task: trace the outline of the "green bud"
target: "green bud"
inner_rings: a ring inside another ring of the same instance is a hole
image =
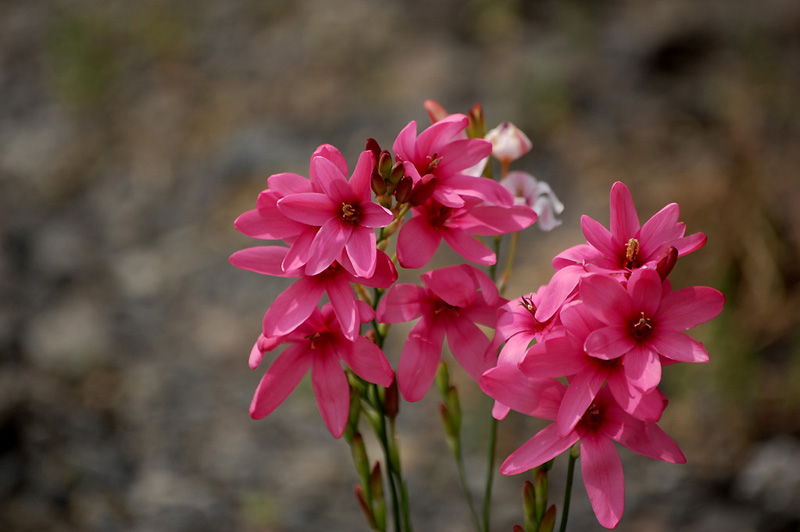
[[[536,472],[534,483],[535,511],[536,519],[541,521],[547,509],[548,487],[548,478],[547,471],[540,468],[538,468]]]
[[[399,161],[391,167],[389,174],[388,180],[391,184],[396,186],[405,175],[404,166],[402,162]]]
[[[530,481],[526,480],[523,485],[523,492],[522,496],[523,504],[523,514],[526,528],[531,528],[531,525],[536,522],[535,503],[535,487]]]
[[[450,381],[449,372],[446,364],[443,360],[439,364],[435,378],[436,385],[442,397],[446,397],[448,392],[450,388]]]
[[[378,196],[385,194],[387,190],[386,182],[383,177],[379,174],[377,170],[373,170],[371,177],[371,187],[373,192]]]
[[[368,489],[370,477],[370,471],[369,460],[366,448],[364,444],[363,438],[360,433],[356,433],[352,438],[351,447],[351,452],[356,469],[362,486]]]
[[[392,171],[393,166],[392,163],[392,156],[387,150],[383,150],[380,154],[377,164],[377,168],[380,175],[386,179],[388,179]]]
[[[484,138],[487,132],[487,130],[483,110],[480,104],[476,103],[467,114],[469,121],[469,123],[466,131],[469,138]]]
[[[446,404],[440,403],[439,408],[442,425],[444,429],[446,442],[452,453],[456,457],[460,456],[460,446],[459,433],[454,423],[450,412]]]
[[[449,389],[445,398],[448,409],[454,429],[456,433],[460,432],[462,417],[459,398],[457,390],[453,385]]]
[[[379,530],[386,530],[386,505],[384,493],[380,463],[376,460],[370,476],[370,485],[372,504],[372,511],[374,518]]]
[[[382,530],[378,528],[378,527],[374,516],[369,503],[365,497],[362,487],[360,485],[356,485],[354,488],[355,495],[357,499],[359,505],[362,510],[369,525],[372,530]]]

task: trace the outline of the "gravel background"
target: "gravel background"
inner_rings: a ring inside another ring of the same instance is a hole
[[[254,243],[233,230],[232,220],[252,205],[272,172],[306,172],[309,156],[321,142],[333,143],[353,162],[368,136],[388,147],[408,120],[427,121],[421,102],[432,97],[454,112],[482,102],[490,125],[511,119],[531,136],[535,150],[516,165],[549,182],[566,205],[564,225],[548,235],[531,228],[525,235],[516,276],[507,294],[513,297],[548,281],[553,254],[582,240],[578,223],[581,212],[607,223],[608,189],[618,179],[629,184],[643,219],[668,202],[679,201],[688,229],[709,235],[707,248],[681,261],[673,275],[676,285],[707,284],[724,290],[729,302],[721,318],[696,330],[713,355],[711,364],[665,370],[665,389],[672,401],[662,423],[687,454],[688,466],[656,463],[623,451],[628,489],[621,531],[788,532],[800,529],[800,4],[793,0],[535,1],[199,0],[71,1],[0,1],[0,508],[0,531],[229,531],[287,532],[367,530],[351,493],[356,480],[345,443],[331,439],[317,413],[307,381],[269,419],[250,421],[247,406],[262,372],[247,369],[247,357],[265,309],[287,283],[237,270],[228,264],[229,253]],[[403,405],[399,427],[417,531],[468,531],[469,522],[437,420],[435,392],[418,404]],[[458,373],[466,412],[467,463],[479,491],[488,402]],[[520,477],[498,479],[494,530],[509,530],[520,518]],[[501,425],[501,458],[536,431],[536,422],[513,416]],[[580,482],[576,484],[571,530],[599,530]],[[560,498],[560,475],[553,473],[554,497]],[[442,252],[441,265],[456,259]]]

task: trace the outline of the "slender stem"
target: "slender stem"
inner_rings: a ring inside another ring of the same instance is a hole
[[[487,462],[487,476],[483,507],[483,532],[490,532],[491,502],[491,497],[493,485],[496,448],[498,425],[498,420],[492,416],[490,428],[490,437]]]
[[[519,238],[519,232],[515,232],[512,236],[507,260],[503,274],[502,274],[498,284],[498,290],[501,296],[511,275]]]
[[[453,452],[457,465],[459,478],[463,493],[470,511],[471,518],[476,532],[481,532],[482,530],[481,524],[477,514],[467,481],[467,476],[463,461],[462,453],[461,453],[459,448],[458,452]]]
[[[572,486],[574,475],[575,463],[580,453],[580,448],[577,442],[571,449],[569,453],[569,458],[564,500],[560,528],[560,532],[566,532],[567,523],[570,506]]]

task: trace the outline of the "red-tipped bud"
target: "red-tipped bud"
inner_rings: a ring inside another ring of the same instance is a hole
[[[678,250],[673,246],[671,246],[664,251],[658,260],[656,269],[660,276],[662,282],[665,280],[676,264],[678,256]]]
[[[379,174],[377,170],[373,170],[371,177],[371,188],[374,193],[379,196],[385,194],[387,190],[386,182],[383,177]]]
[[[483,110],[480,104],[476,103],[472,108],[467,115],[469,120],[469,124],[466,131],[469,138],[483,138],[486,134],[486,125]]]
[[[368,138],[366,142],[366,150],[372,152],[376,162],[378,160],[381,153],[381,148],[377,141],[373,138]]]
[[[444,118],[447,117],[449,113],[447,111],[442,105],[435,101],[430,99],[424,101],[423,106],[427,113],[431,123],[435,123]]]
[[[544,516],[542,520],[539,528],[539,532],[553,532],[555,524],[556,516],[556,509],[555,505],[551,505],[548,509]]]
[[[359,484],[354,487],[354,492],[357,499],[358,503],[368,522],[370,526],[373,530],[377,530],[377,524],[369,503],[366,499],[364,493],[363,489]]]
[[[407,203],[410,199],[413,187],[413,182],[411,178],[406,176],[401,179],[396,188],[394,193],[397,203],[402,204]]]
[[[523,528],[519,525],[515,524],[513,527],[513,532],[525,532]]]
[[[395,419],[399,412],[399,398],[397,381],[396,377],[392,382],[389,387],[386,388],[385,393],[384,403],[386,414],[389,419]]]
[[[421,205],[430,198],[434,190],[436,183],[436,178],[429,174],[426,177],[430,176],[429,179],[420,181],[414,188],[409,201],[412,205],[417,206]]]

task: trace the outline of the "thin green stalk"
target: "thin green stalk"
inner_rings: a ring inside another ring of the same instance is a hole
[[[498,284],[498,290],[501,295],[505,289],[507,283],[511,276],[519,238],[519,232],[515,232],[512,236],[507,260],[503,274],[502,274]]]
[[[474,504],[468,485],[466,471],[464,466],[462,454],[459,448],[458,452],[453,453],[457,464],[459,479],[470,513],[474,528],[476,532],[481,532],[482,528]]]
[[[569,453],[569,458],[566,483],[564,500],[560,528],[560,532],[566,532],[567,523],[570,506],[572,486],[574,475],[575,463],[580,454],[580,450],[579,443],[576,443],[571,449]]]
[[[490,532],[491,501],[491,497],[493,485],[496,448],[498,425],[498,420],[491,415],[490,436],[488,458],[487,476],[483,507],[483,532]]]

